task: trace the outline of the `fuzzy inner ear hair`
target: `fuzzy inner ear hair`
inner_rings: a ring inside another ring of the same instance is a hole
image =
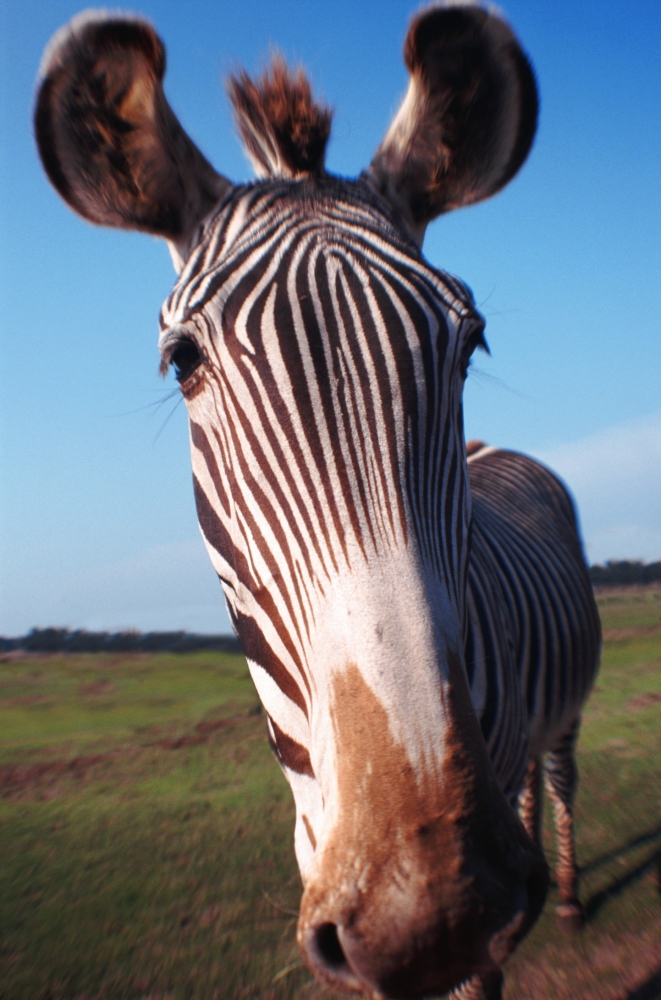
[[[73,209],[93,223],[142,230],[181,244],[232,185],[217,173],[182,129],[161,88],[166,63],[164,46],[151,25],[137,18],[115,17],[99,12],[85,12],[57,33],[47,50],[42,64],[35,113],[35,133],[42,162],[53,185]]]
[[[538,96],[533,70],[508,24],[494,13],[477,5],[449,3],[428,8],[413,19],[405,42],[404,57],[410,76],[409,90],[367,172],[368,179],[402,214],[413,232],[423,232],[426,224],[441,213],[482,200],[496,193],[516,174],[528,155],[537,128]]]
[[[330,109],[313,99],[310,84],[302,68],[293,71],[277,52],[261,76],[254,81],[244,70],[230,77],[227,87],[237,126],[246,153],[259,177],[295,177],[323,174],[325,151],[331,128],[332,114]]]

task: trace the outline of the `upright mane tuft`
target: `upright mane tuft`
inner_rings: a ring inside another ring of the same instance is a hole
[[[325,150],[330,133],[332,113],[329,108],[313,100],[309,82],[301,66],[294,72],[286,63],[281,55],[276,53],[260,78],[254,80],[243,70],[228,79],[228,92],[237,125],[245,150],[259,177],[275,176],[298,177],[303,175],[323,173]]]

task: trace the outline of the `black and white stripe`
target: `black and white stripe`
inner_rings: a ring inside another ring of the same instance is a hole
[[[472,528],[469,566],[467,663],[474,702],[496,772],[510,798],[522,789],[528,759],[550,750],[571,730],[589,691],[598,666],[600,647],[600,623],[581,546],[573,504],[561,482],[543,466],[524,455],[485,447],[468,459],[472,501]]]
[[[311,682],[306,669],[320,602],[338,573],[413,544],[428,573],[444,582],[461,621],[463,614],[468,509],[461,423],[461,354],[484,325],[465,286],[431,269],[365,184],[328,181],[301,184],[297,192],[279,182],[236,190],[211,222],[198,252],[193,254],[162,314],[164,356],[183,337],[195,340],[205,358],[206,390],[199,393],[200,372],[183,386],[189,405],[196,496],[202,530],[225,590],[230,611],[250,659],[267,668],[290,698],[308,715]]]
[[[197,401],[200,373],[183,387],[189,401],[195,490],[201,527],[248,658],[275,681],[295,716],[276,743],[285,767],[311,774],[306,734],[314,684],[308,668],[319,606],[337,574],[411,543],[430,574],[443,582],[466,630],[466,661],[473,700],[499,781],[511,800],[522,790],[528,758],[551,748],[576,719],[596,671],[599,649],[599,625],[570,498],[555,476],[526,457],[485,447],[468,461],[472,508],[470,559],[466,563],[468,518],[458,372],[462,351],[483,325],[468,290],[456,280],[432,270],[365,186],[318,180],[297,190],[278,181],[237,189],[207,224],[207,234],[187,265],[162,313],[162,349],[165,355],[182,336],[195,338],[213,377]]]

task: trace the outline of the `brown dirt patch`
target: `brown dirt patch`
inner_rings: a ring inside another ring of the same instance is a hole
[[[642,597],[647,594],[657,592],[661,592],[661,583],[654,582],[649,584],[634,584],[609,586],[601,585],[593,587],[594,593],[596,598],[620,598],[629,601],[634,597]]]
[[[104,695],[110,693],[113,689],[113,685],[111,681],[107,680],[97,680],[80,686],[79,691],[79,695],[87,696]]]
[[[632,709],[644,709],[661,702],[661,692],[647,692],[634,697],[626,702],[626,707]]]
[[[20,649],[16,650],[10,650],[5,652],[0,655],[0,662],[10,662],[24,660],[46,658],[37,653],[33,653]]]
[[[52,786],[56,780],[62,777],[81,779],[89,776],[90,772],[121,757],[137,754],[147,749],[158,748],[172,750],[198,745],[210,741],[218,731],[225,729],[260,714],[262,707],[258,705],[244,714],[198,723],[194,732],[183,734],[177,738],[160,740],[135,745],[99,754],[46,761],[31,765],[24,766],[11,764],[0,767],[0,797],[9,798],[18,798],[25,794],[45,786]]]
[[[210,905],[199,915],[199,925],[204,928],[209,928],[218,920],[221,915],[221,908],[217,905]]]
[[[25,695],[12,698],[6,698],[0,699],[0,708],[27,707],[35,705],[42,704],[48,700],[44,695]]]
[[[602,634],[604,642],[616,642],[637,639],[661,634],[661,626],[655,625],[647,626],[604,628]]]
[[[0,796],[13,798],[28,790],[51,782],[55,778],[65,775],[80,778],[97,766],[115,759],[121,755],[126,755],[136,748],[130,748],[113,752],[44,762],[29,766],[7,765],[0,767]]]
[[[193,733],[184,734],[174,739],[167,739],[148,744],[145,746],[155,746],[165,749],[178,749],[207,742],[214,734],[220,730],[228,728],[240,721],[259,715],[261,711],[261,703],[244,714],[209,720],[203,720],[196,725]]]

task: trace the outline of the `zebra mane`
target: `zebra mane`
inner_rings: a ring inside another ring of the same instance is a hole
[[[325,151],[331,128],[332,110],[313,99],[309,80],[300,66],[294,72],[279,53],[275,53],[260,78],[252,79],[243,69],[230,77],[227,87],[237,127],[245,150],[259,177],[299,177],[303,175],[323,173]]]

